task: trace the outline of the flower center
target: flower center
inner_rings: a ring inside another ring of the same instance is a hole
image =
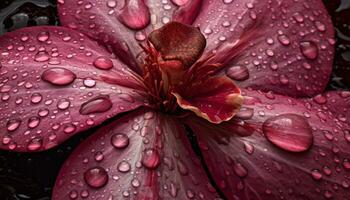
[[[146,45],[142,47],[146,54],[142,64],[143,70],[143,80],[148,89],[150,103],[157,109],[167,113],[174,113],[182,110],[189,110],[213,123],[220,123],[231,119],[238,112],[243,99],[238,88],[231,79],[222,75],[218,75],[218,71],[222,69],[222,64],[213,62],[214,55],[204,56],[200,59],[204,51],[206,44],[206,40],[198,28],[192,27],[176,22],[171,22],[160,28],[150,33]]]

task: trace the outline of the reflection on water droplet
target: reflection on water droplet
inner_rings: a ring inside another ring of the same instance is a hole
[[[231,78],[232,79],[239,81],[243,81],[248,79],[249,77],[249,72],[247,68],[248,67],[242,66],[233,66],[229,68],[228,69],[226,72],[227,76]]]
[[[307,58],[312,60],[317,58],[318,56],[318,48],[316,44],[317,43],[315,43],[311,41],[304,41],[300,43],[300,49],[303,55]]]
[[[129,163],[126,161],[122,161],[118,164],[117,169],[118,167],[118,171],[125,173],[129,171],[130,171],[131,167]]]
[[[126,26],[131,29],[133,29],[137,30],[145,28],[150,22],[150,15],[148,7],[145,4],[143,0],[129,0],[122,10],[121,14],[118,16],[118,20]]]
[[[155,149],[151,148],[152,149],[147,149],[143,152],[142,157],[141,163],[142,161],[142,163],[146,168],[153,169],[157,168],[160,163],[160,158],[159,154]]]
[[[294,114],[283,114],[278,116],[269,118],[264,122],[263,127],[263,131],[265,135],[270,142],[284,150],[292,152],[302,152],[308,150],[311,146],[313,142],[313,136],[311,128],[308,122],[304,117]]]
[[[93,113],[99,113],[108,111],[112,106],[113,105],[108,95],[103,95],[105,96],[99,96],[92,99],[82,104],[80,110],[79,109],[80,114],[85,115],[87,115]]]
[[[96,188],[100,188],[106,185],[108,181],[108,175],[105,169],[101,167],[95,167],[88,169],[84,174],[84,179],[87,184],[91,187]]]
[[[99,56],[101,57],[96,58],[94,62],[93,63],[94,66],[99,69],[104,70],[108,70],[112,68],[113,68],[113,64],[112,60],[107,57],[103,56]]]
[[[29,151],[35,151],[39,150],[42,146],[42,139],[40,138],[35,138],[33,139],[28,143],[27,148]]]
[[[116,134],[114,134],[111,138],[111,143],[113,146],[114,147],[118,149],[122,149],[126,148],[129,144],[129,139],[127,135],[120,133]]]
[[[34,60],[38,62],[44,62],[49,60],[50,58],[49,54],[45,51],[40,51],[35,55]]]
[[[71,83],[76,79],[76,75],[71,71],[67,69],[58,67],[54,67],[56,68],[52,68],[45,70],[41,76],[41,79],[45,81],[54,85],[57,85],[62,86],[67,85]]]
[[[8,121],[6,125],[7,129],[7,130],[11,132],[11,131],[15,131],[20,125],[21,124],[21,120],[19,119],[12,119]]]

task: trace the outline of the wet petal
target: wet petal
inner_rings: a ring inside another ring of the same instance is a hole
[[[213,126],[204,121],[192,123],[190,125],[196,134],[205,159],[212,174],[218,185],[229,199],[321,199],[345,199],[350,195],[349,184],[350,167],[349,163],[350,149],[349,123],[338,120],[329,109],[327,104],[320,104],[310,100],[303,101],[281,96],[253,91],[244,91],[245,103],[241,111],[234,120],[225,123],[219,126]]]
[[[142,51],[138,42],[144,42],[148,34],[154,29],[159,28],[172,20],[175,15],[178,22],[191,23],[197,15],[202,0],[174,1],[158,1],[130,0],[123,1],[111,0],[103,0],[86,2],[74,0],[70,1],[63,1],[58,1],[58,7],[61,24],[68,27],[75,29],[87,34],[98,41],[111,47],[116,54],[125,63],[139,73],[140,69],[137,63],[137,57]]]
[[[159,52],[164,60],[180,60],[185,66],[190,67],[202,54],[206,45],[206,41],[204,37],[201,33],[197,28],[192,27],[176,22],[171,22],[161,28],[154,31],[148,37],[150,41]]]
[[[180,107],[184,109],[193,111],[196,115],[201,117],[213,123],[219,123],[230,120],[238,111],[243,101],[243,97],[240,95],[240,91],[238,87],[228,78],[223,76],[221,77],[216,77],[205,80],[200,81],[190,85],[185,85],[187,91],[183,92],[174,92],[173,95],[177,98],[177,102]]]
[[[73,153],[63,166],[60,172],[54,188],[53,197],[54,200],[65,199],[69,199],[72,194],[83,197],[83,195],[90,198],[103,199],[122,199],[126,198],[143,200],[164,199],[215,199],[216,193],[212,189],[204,172],[200,165],[200,163],[192,151],[184,129],[178,122],[161,114],[140,110],[131,113],[112,123],[102,128],[80,145]]]
[[[8,33],[0,38],[0,53],[1,57],[0,80],[0,137],[1,141],[0,148],[18,151],[38,151],[47,149],[55,146],[78,132],[99,124],[103,121],[119,113],[131,110],[143,104],[143,99],[139,93],[142,88],[136,76],[102,47],[82,34],[62,27],[32,27]]]
[[[250,87],[292,96],[309,96],[317,94],[323,91],[328,81],[332,66],[334,48],[333,29],[331,21],[321,1],[317,0],[307,1],[295,1],[291,0],[281,1],[273,0],[267,1],[219,0],[204,3],[203,9],[193,25],[198,25],[207,38],[208,47],[207,54],[214,52],[216,56],[211,61],[226,64],[225,72],[233,79],[239,81],[239,87]]]

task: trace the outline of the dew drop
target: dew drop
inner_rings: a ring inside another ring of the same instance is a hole
[[[16,130],[20,125],[21,124],[21,120],[19,119],[12,119],[8,121],[6,125],[7,129],[7,130],[11,132]]]
[[[126,148],[129,144],[129,139],[127,135],[120,133],[116,134],[114,134],[111,138],[111,143],[113,146],[114,147],[118,149],[122,149]]]
[[[174,4],[178,6],[182,6],[188,3],[190,1],[188,0],[171,0]]]
[[[267,119],[263,124],[263,131],[268,140],[275,145],[280,148],[287,151],[294,152],[302,152],[308,150],[311,146],[313,142],[313,137],[311,128],[308,122],[304,117],[294,114],[283,114],[278,116]]]
[[[115,8],[117,6],[117,2],[114,0],[108,0],[107,2],[107,6],[110,8]]]
[[[312,170],[311,174],[313,179],[316,180],[321,180],[322,179],[322,175],[319,170]]]
[[[40,51],[35,55],[34,60],[38,62],[44,62],[49,60],[50,58],[49,54],[45,51]]]
[[[44,42],[48,40],[50,36],[49,37],[49,32],[44,31],[39,33],[38,32],[37,39],[38,41],[43,42]]]
[[[304,41],[300,43],[300,50],[303,55],[307,58],[313,60],[317,58],[318,56],[318,48],[316,44],[317,43],[315,43],[311,41]]]
[[[155,149],[152,148],[148,149],[147,149],[143,152],[141,161],[144,167],[151,169],[155,169],[159,166],[160,162],[160,158],[159,154]]]
[[[89,88],[91,88],[95,86],[96,85],[96,81],[95,80],[90,78],[86,78],[86,80],[85,78],[83,82],[84,86],[85,86]]]
[[[281,44],[286,46],[290,44],[290,39],[285,35],[279,35],[278,38],[278,40]]]
[[[93,63],[94,66],[99,69],[104,70],[108,70],[112,68],[113,68],[113,63],[111,59],[107,57],[103,56],[99,56],[101,57],[96,58]]]
[[[112,104],[113,105],[108,95],[102,95],[104,96],[99,96],[92,99],[82,104],[80,110],[79,109],[80,114],[85,115],[87,115],[93,113],[98,113],[105,112],[112,108]]]
[[[29,151],[35,151],[39,150],[42,146],[42,139],[38,138],[35,138],[33,139],[28,143],[27,148]]]
[[[87,184],[91,187],[96,188],[100,188],[106,185],[108,181],[108,175],[105,169],[101,167],[95,167],[88,169],[84,174],[84,179]]]
[[[65,131],[63,132],[69,134],[74,132],[76,130],[76,126],[73,124],[68,124],[64,127],[63,131]]]
[[[41,102],[42,100],[42,95],[38,93],[33,93],[31,96],[31,101],[33,104],[37,104]]]
[[[229,68],[228,69],[226,72],[227,76],[231,78],[232,79],[239,81],[243,81],[248,79],[249,77],[249,72],[247,68],[248,67],[242,66],[233,66]]]
[[[68,99],[64,98],[65,99],[60,99],[57,104],[57,108],[61,110],[65,110],[65,109],[69,108],[70,104],[70,101]]]
[[[45,81],[54,85],[57,85],[62,86],[70,84],[76,79],[76,75],[71,71],[67,69],[63,68],[55,67],[56,68],[52,68],[45,70],[41,76],[41,79]]]
[[[30,117],[28,120],[28,126],[29,128],[33,128],[37,127],[40,123],[40,119],[37,117]]]
[[[126,161],[121,161],[118,165],[117,167],[118,171],[125,173],[129,171],[130,171],[131,167],[129,163]]]
[[[233,167],[234,171],[236,174],[238,176],[242,178],[246,176],[247,176],[248,172],[246,168],[240,163],[235,163]]]
[[[145,28],[150,22],[150,15],[148,7],[145,4],[143,0],[129,0],[122,10],[120,15],[118,16],[118,20],[126,26],[131,29],[133,29],[137,30]]]

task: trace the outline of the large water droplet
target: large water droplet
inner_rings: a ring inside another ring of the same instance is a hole
[[[284,150],[294,152],[302,152],[308,150],[311,146],[313,142],[313,137],[311,128],[308,122],[304,117],[294,114],[283,114],[278,116],[269,118],[264,122],[263,127],[263,131],[268,140],[274,144]]]
[[[40,51],[35,55],[34,60],[38,62],[44,62],[49,60],[50,58],[49,54],[45,51]]]
[[[306,58],[311,59],[312,59],[312,60],[317,58],[318,56],[318,48],[316,44],[317,43],[315,43],[311,41],[304,41],[300,43],[300,49],[302,53]]]
[[[145,168],[153,169],[157,168],[160,163],[160,158],[159,154],[155,149],[151,148],[150,149],[146,149],[143,153],[141,163],[142,161],[143,166],[147,167]]]
[[[114,147],[118,149],[122,149],[126,148],[129,144],[129,139],[127,135],[120,133],[116,134],[114,134],[111,138],[111,143],[113,146]]]
[[[38,93],[33,93],[31,96],[31,101],[33,104],[37,104],[41,102],[42,100],[42,95]]]
[[[249,77],[249,72],[247,68],[248,67],[242,66],[233,66],[229,68],[228,69],[226,72],[227,76],[235,80],[239,81],[243,81],[248,79]]]
[[[145,4],[143,0],[129,0],[128,2],[127,0],[127,5],[125,5],[121,13],[118,17],[119,21],[129,28],[131,29],[135,29],[136,30],[145,28],[150,22],[150,15],[148,7]]]
[[[79,112],[84,115],[87,115],[93,113],[99,113],[108,111],[112,106],[113,105],[108,95],[106,95],[102,96],[96,97],[82,104]]]
[[[86,183],[90,186],[94,188],[100,188],[106,185],[108,181],[108,175],[105,169],[101,167],[95,167],[88,169],[84,174],[84,179]]]
[[[94,66],[99,69],[104,70],[108,70],[112,68],[113,67],[113,63],[112,60],[107,57],[103,56],[99,56],[101,57],[96,58],[94,62],[93,63]]]
[[[55,68],[51,68],[44,71],[41,77],[42,79],[43,80],[54,85],[61,85],[59,86],[67,85],[71,83],[76,79],[76,75],[71,71],[67,69],[56,67]]]

